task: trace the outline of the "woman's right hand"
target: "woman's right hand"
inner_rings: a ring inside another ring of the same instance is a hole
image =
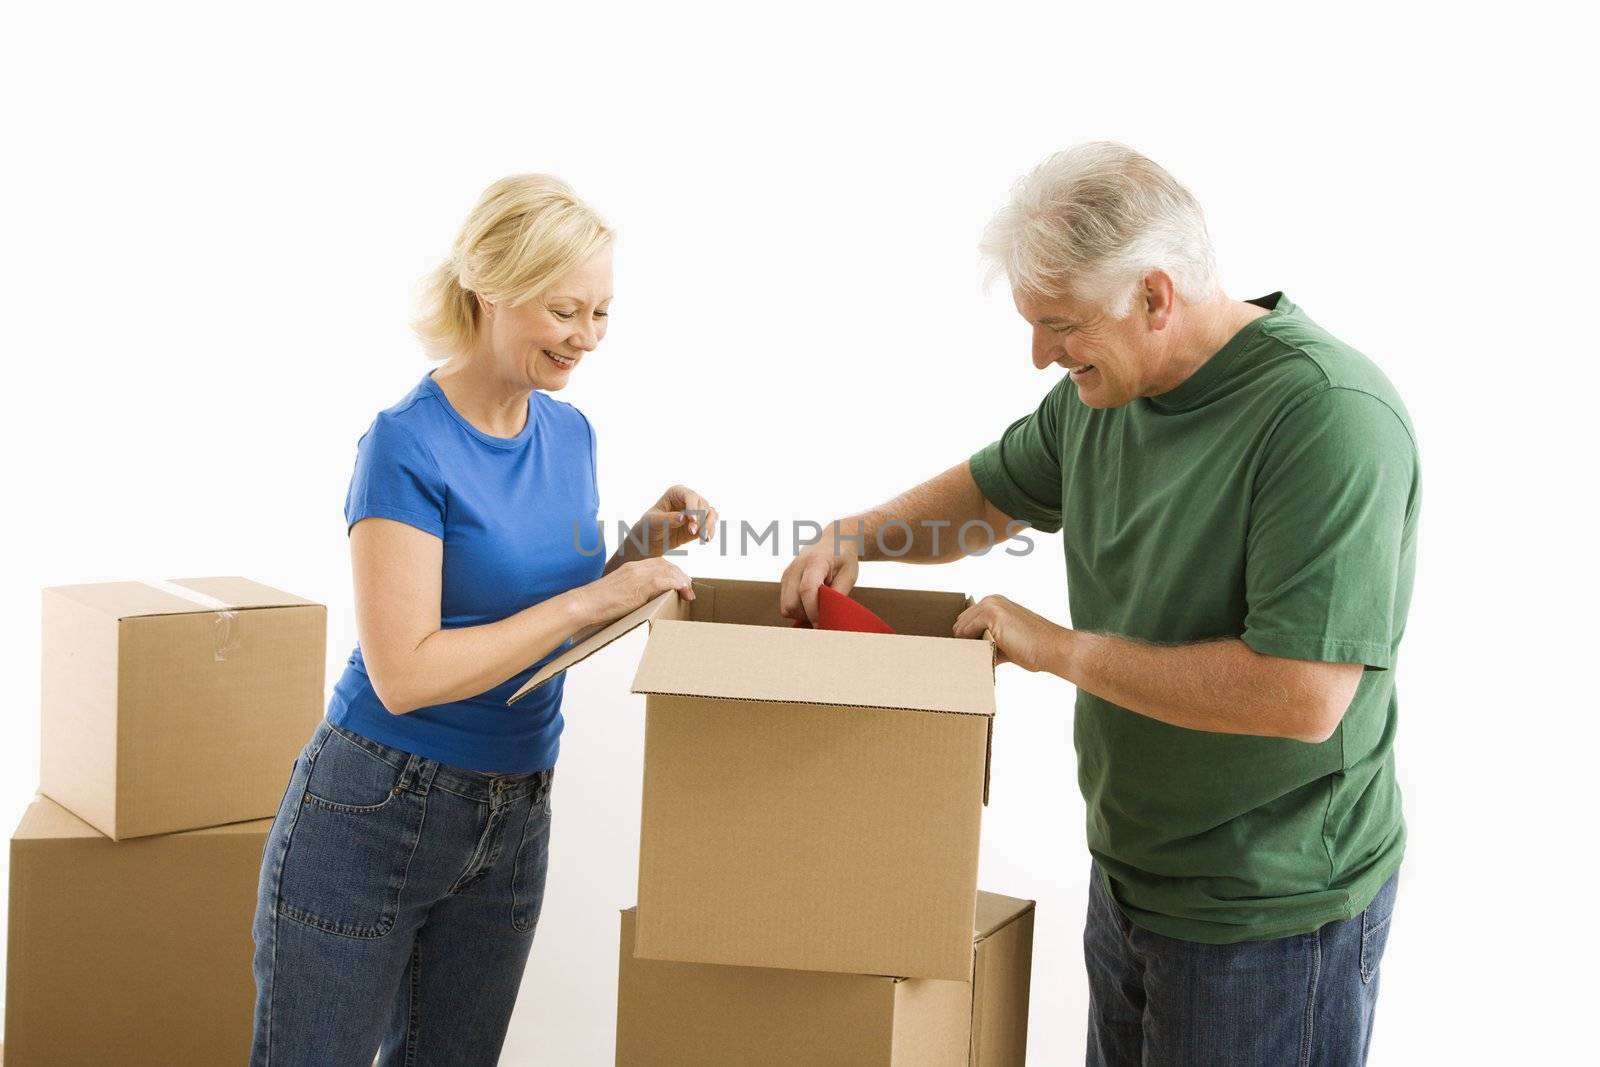
[[[580,612],[586,626],[615,620],[668,590],[676,590],[684,600],[694,600],[691,577],[666,558],[656,557],[622,564],[601,578],[578,589]]]

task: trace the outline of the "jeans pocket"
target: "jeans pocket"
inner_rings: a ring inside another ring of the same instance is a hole
[[[541,911],[548,870],[548,850],[551,821],[549,802],[549,787],[547,783],[543,796],[536,794],[530,798],[529,808],[516,854],[512,876],[512,924],[515,931],[527,933],[536,927]]]
[[[413,856],[419,841],[426,797],[399,785],[402,772],[335,731],[314,755],[289,836],[278,887],[277,908],[287,918],[352,939],[383,937],[393,927]]]
[[[1381,962],[1390,929],[1397,892],[1398,878],[1398,873],[1385,883],[1361,916],[1362,928],[1360,962],[1361,979],[1364,984],[1370,984],[1377,972]]]
[[[396,767],[351,739],[339,730],[330,729],[323,744],[312,755],[311,772],[304,791],[304,802],[330,809],[354,813],[372,812],[384,807],[399,796],[403,767]]]

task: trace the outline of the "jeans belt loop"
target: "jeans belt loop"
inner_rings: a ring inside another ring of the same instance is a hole
[[[417,775],[417,771],[420,760],[419,756],[413,754],[408,757],[406,765],[395,788],[396,793],[409,790]]]

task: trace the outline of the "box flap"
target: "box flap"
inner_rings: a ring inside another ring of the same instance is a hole
[[[962,593],[865,586],[857,585],[849,593],[851,598],[883,619],[899,634],[935,637],[951,637],[954,622],[972,601]],[[707,592],[717,593],[714,610],[703,610],[698,599],[692,616],[695,620],[792,628],[794,623],[780,614],[780,583],[720,578],[695,578],[696,595],[703,599]]]
[[[1035,901],[1011,897],[979,890],[977,896],[974,930],[974,941],[983,941],[1024,913],[1035,907]]]
[[[985,641],[901,635],[865,634],[721,623],[657,620],[633,682],[632,692],[806,704],[876,707],[994,716],[992,644]]]
[[[677,614],[680,599],[676,590],[668,590],[621,618],[585,633],[581,632],[571,647],[542,667],[506,701],[508,705],[513,704],[529,693],[541,687],[560,674],[631,631],[641,624],[661,616],[672,616]]]
[[[144,581],[110,582],[51,587],[44,590],[45,594],[63,596],[117,619],[211,611],[296,606],[319,606],[315,602],[239,577],[173,579],[157,584]]]

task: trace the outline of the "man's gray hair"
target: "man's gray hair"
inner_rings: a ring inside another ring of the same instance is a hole
[[[1153,161],[1123,145],[1112,142],[1088,142],[1054,154],[1015,184],[1008,203],[992,218],[980,242],[980,251],[991,263],[990,280],[1004,273],[1014,289],[1046,298],[1069,296],[1100,304],[1113,318],[1122,319],[1131,309],[1142,278],[1153,269],[1165,272],[1184,299],[1198,301],[1211,297],[1218,289],[1213,251],[1200,206],[1191,193]]]

